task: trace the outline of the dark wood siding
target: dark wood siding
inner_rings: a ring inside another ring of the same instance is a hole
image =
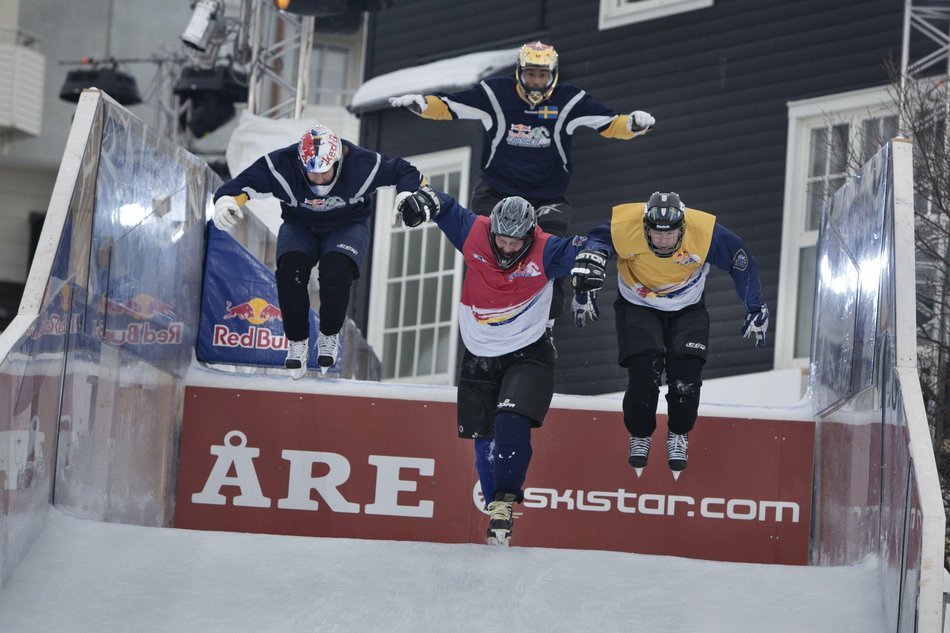
[[[598,2],[555,0],[533,2],[402,0],[374,16],[369,35],[367,77],[475,50],[492,50],[539,37],[557,46],[562,80],[583,87],[597,100],[620,111],[647,110],[658,119],[654,133],[631,142],[610,141],[585,128],[573,137],[574,174],[568,196],[574,207],[573,233],[583,233],[608,218],[613,204],[646,199],[654,190],[677,190],[688,205],[716,214],[720,222],[744,238],[758,262],[766,301],[776,318],[789,101],[886,84],[885,58],[899,59],[904,2],[900,0],[717,0],[711,8],[598,32]],[[600,296],[601,321],[578,333],[566,315],[556,327],[559,392],[586,394],[624,389],[626,377],[617,365],[612,303],[617,291],[612,279]],[[769,370],[773,364],[771,339],[766,350],[756,350],[738,335],[744,314],[727,273],[714,269],[708,278],[706,300],[712,324],[706,378]],[[481,147],[480,126],[473,122],[442,123],[422,121],[404,112],[385,111],[363,114],[362,143],[394,155],[409,155],[471,144],[477,161]]]

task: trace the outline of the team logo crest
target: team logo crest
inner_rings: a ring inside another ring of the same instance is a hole
[[[747,270],[749,264],[749,260],[748,256],[743,249],[739,249],[734,256],[732,264],[734,270],[741,272]]]

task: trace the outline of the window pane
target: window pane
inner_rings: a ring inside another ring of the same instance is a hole
[[[826,174],[827,138],[827,131],[824,127],[811,130],[811,142],[810,147],[811,157],[809,171],[809,176],[823,176]]]
[[[821,211],[824,198],[824,182],[821,180],[811,182],[807,186],[807,195],[806,218],[805,229],[808,231],[818,230],[820,226]]]
[[[850,126],[847,124],[839,124],[832,127],[832,144],[830,151],[829,159],[830,163],[829,174],[840,174],[847,171],[847,164],[849,152],[849,132]]]
[[[430,174],[426,174],[431,186],[436,190],[445,191],[445,181],[444,174],[439,173],[434,175]]]
[[[391,236],[390,247],[390,261],[388,277],[402,277],[404,251],[405,231],[394,231]]]
[[[415,375],[414,370],[414,364],[416,336],[416,332],[411,330],[403,333],[401,343],[399,357],[399,376],[410,376]]]
[[[349,49],[327,46],[316,46],[313,51],[310,76],[309,99],[312,103],[332,105],[339,105],[345,102],[346,86],[349,62]]]
[[[437,272],[439,270],[440,258],[440,248],[442,240],[442,232],[436,225],[429,225],[426,229],[426,246],[424,272],[429,273]]]
[[[897,116],[888,116],[883,119],[883,128],[882,141],[888,141],[898,135],[897,124]]]
[[[445,191],[450,194],[453,198],[458,199],[460,190],[461,172],[457,171],[452,171],[448,177],[448,183]]]
[[[398,341],[398,333],[389,333],[384,336],[384,357],[382,362],[383,368],[383,378],[391,378],[395,377],[396,358]]]
[[[402,326],[413,326],[418,324],[419,280],[410,280],[405,283],[405,290]]]
[[[441,277],[441,293],[439,301],[440,302],[439,317],[439,322],[450,322],[453,299],[454,277],[450,274],[446,274]]]
[[[810,356],[811,333],[816,283],[816,261],[817,247],[813,246],[800,249],[797,307],[794,350],[795,357],[806,357]]]
[[[422,243],[423,229],[408,230],[408,245],[405,253],[406,263],[406,275],[417,275],[420,271],[420,262],[422,254]]]
[[[448,359],[450,344],[451,328],[447,326],[438,328],[438,341],[435,373],[446,373],[448,370]]]
[[[442,270],[453,270],[454,268],[455,255],[456,251],[454,245],[447,239],[441,240],[442,258],[443,261],[442,266]]]
[[[434,338],[435,332],[434,328],[428,328],[420,331],[419,336],[419,356],[416,373],[424,375],[433,373],[433,364],[435,351],[434,346],[435,345]]]
[[[385,328],[389,329],[394,328],[399,326],[399,315],[401,287],[400,282],[390,282],[387,286],[387,302],[386,309]]]
[[[436,304],[438,288],[438,277],[431,277],[423,280],[422,310],[420,320],[420,324],[434,324],[436,319]]]

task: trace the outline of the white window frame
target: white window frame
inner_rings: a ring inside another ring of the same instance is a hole
[[[372,277],[370,287],[370,302],[368,316],[368,342],[376,351],[381,361],[384,357],[384,336],[386,307],[388,303],[390,246],[393,229],[393,206],[395,198],[395,188],[378,189],[374,230],[374,252],[372,262]],[[446,374],[418,376],[405,376],[384,379],[383,382],[389,382],[451,385],[455,383],[455,374],[458,355],[458,313],[463,271],[463,256],[456,249],[454,261],[453,292],[451,299],[451,331]],[[424,174],[428,172],[458,171],[460,176],[458,201],[465,206],[469,196],[469,179],[472,151],[468,146],[415,156],[405,157]],[[443,235],[447,246],[454,249]]]
[[[810,154],[811,130],[835,122],[850,122],[853,140],[857,121],[871,117],[896,114],[896,109],[889,85],[797,101],[788,102],[788,129],[780,273],[778,291],[778,310],[775,321],[775,369],[798,367],[808,368],[810,358],[794,356],[800,257],[801,249],[817,245],[819,230],[805,230],[807,206],[806,191]]]
[[[686,12],[708,8],[713,6],[715,0],[600,0],[600,5],[598,26],[599,30],[603,30],[646,21]]]

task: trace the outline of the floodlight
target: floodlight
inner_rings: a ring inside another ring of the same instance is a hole
[[[181,38],[184,44],[201,52],[206,51],[218,27],[220,18],[224,9],[222,0],[197,0],[194,6],[193,14]]]
[[[60,92],[60,99],[74,103],[78,101],[83,90],[87,88],[97,88],[110,96],[123,106],[136,105],[142,101],[135,79],[130,75],[117,69],[114,64],[106,67],[90,59],[91,68],[82,68],[69,71]]]

